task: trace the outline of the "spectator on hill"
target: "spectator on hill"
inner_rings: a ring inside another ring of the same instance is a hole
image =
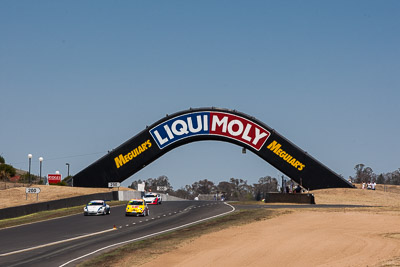
[[[372,189],[372,183],[370,182],[368,182],[367,187],[367,189]]]
[[[298,186],[296,187],[294,192],[297,193],[301,193],[301,189],[300,185],[296,185]]]

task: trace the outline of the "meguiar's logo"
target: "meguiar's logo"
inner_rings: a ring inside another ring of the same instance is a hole
[[[175,117],[158,125],[150,130],[150,133],[161,150],[162,149],[179,140],[197,135],[211,135],[224,136],[239,141],[252,147],[258,151],[263,146],[270,135],[270,132],[259,125],[245,118],[233,114],[220,112],[195,112]]]
[[[281,158],[292,166],[300,171],[301,171],[305,168],[305,164],[302,163],[281,148],[281,144],[280,144],[274,140],[267,146],[268,149],[272,151]]]
[[[115,163],[117,168],[119,168],[133,159],[152,146],[152,144],[150,140],[148,140],[137,147],[136,147],[131,151],[125,154],[126,155],[121,154],[118,156],[114,158]]]

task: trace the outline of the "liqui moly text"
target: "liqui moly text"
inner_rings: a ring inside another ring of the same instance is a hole
[[[233,114],[221,112],[207,112],[195,112],[175,117],[160,124],[150,130],[150,133],[161,150],[162,149],[179,140],[197,135],[213,135],[222,136],[236,140],[246,144],[252,147],[258,151],[263,146],[271,133],[259,125],[245,118]]]

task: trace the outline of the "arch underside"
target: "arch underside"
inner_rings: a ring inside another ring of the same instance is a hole
[[[104,156],[74,176],[74,186],[89,187],[107,187],[109,182],[122,182],[166,153],[180,146],[194,142],[206,140],[211,140],[227,142],[243,147],[252,152],[307,189],[333,188],[337,187],[352,188],[351,184],[340,176],[312,157],[268,126],[254,118],[234,110],[211,108],[200,108],[187,110],[173,114],[161,119]]]

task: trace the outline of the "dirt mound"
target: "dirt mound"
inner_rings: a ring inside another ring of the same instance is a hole
[[[337,204],[360,205],[376,206],[395,207],[400,207],[400,186],[392,185],[386,186],[382,185],[378,185],[375,190],[361,189],[361,185],[356,185],[356,188],[349,189],[347,188],[323,189],[310,191],[310,193],[314,194],[316,204]]]

